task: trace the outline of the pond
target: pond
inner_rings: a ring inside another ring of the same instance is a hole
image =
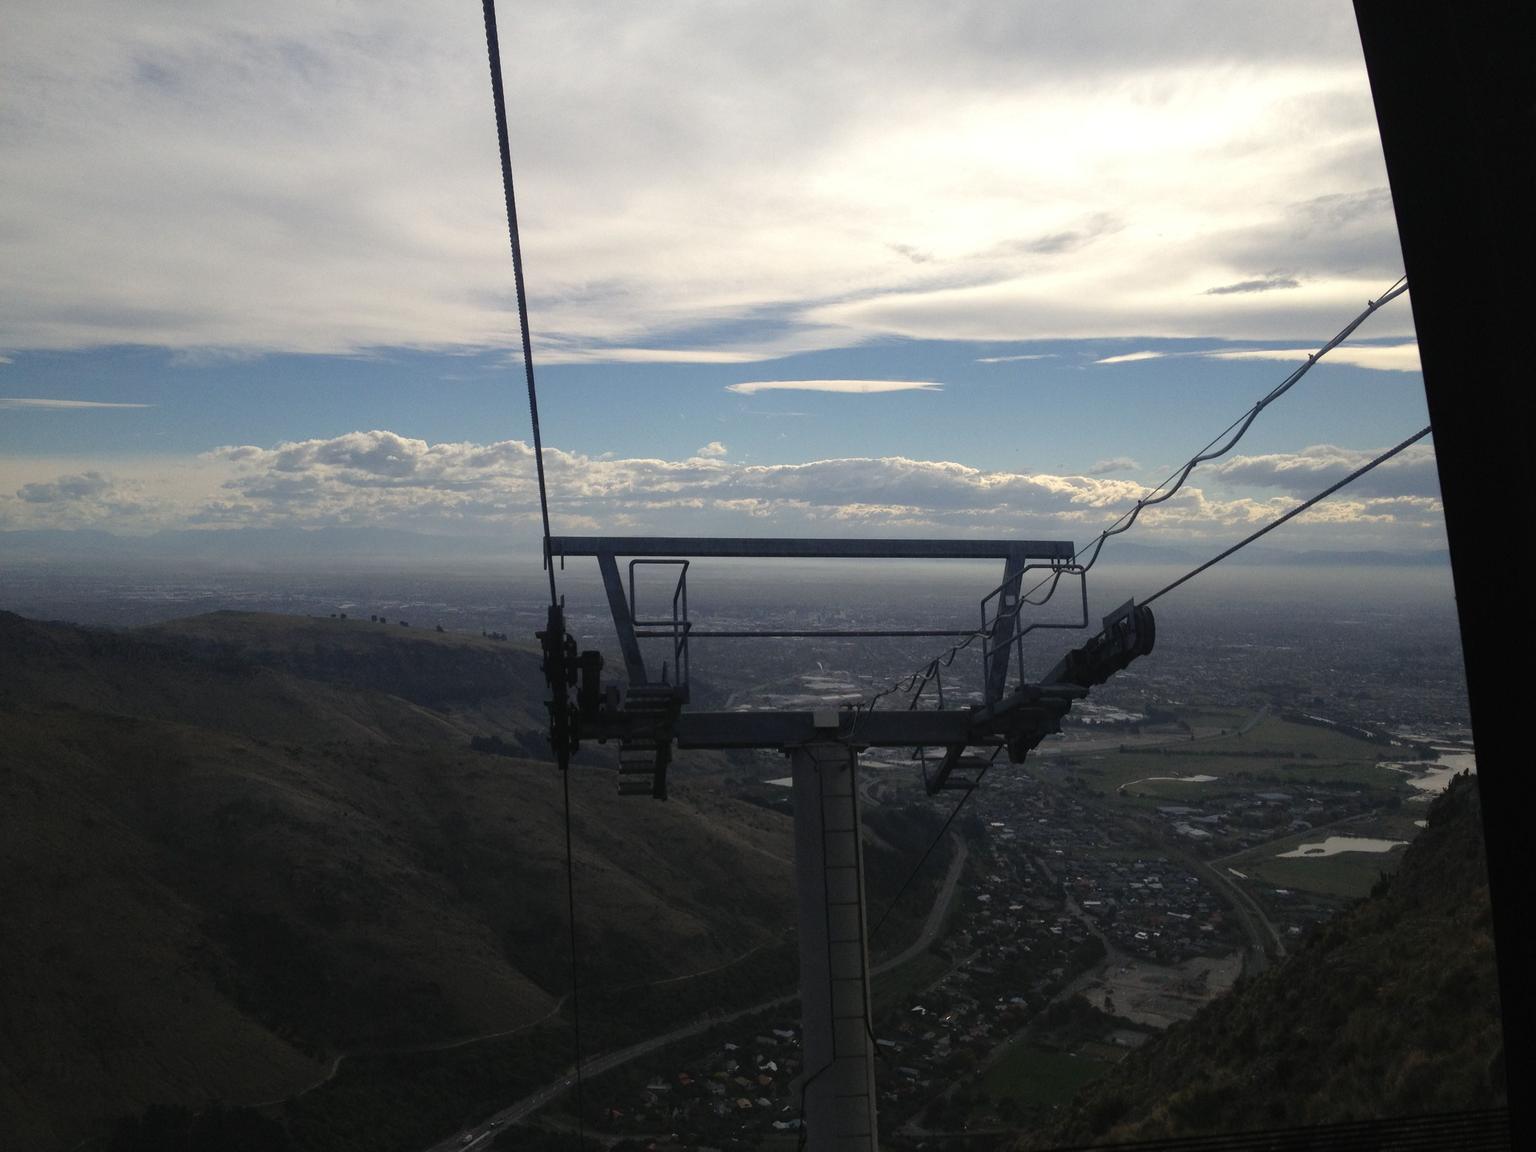
[[[1461,746],[1434,746],[1438,758],[1434,761],[1418,761],[1383,763],[1381,767],[1409,776],[1408,784],[1420,794],[1410,798],[1416,800],[1428,800],[1444,791],[1453,777],[1463,771],[1476,772],[1475,752]]]
[[[1290,851],[1278,854],[1278,858],[1322,858],[1348,852],[1384,853],[1399,845],[1404,845],[1406,841],[1344,836],[1330,836],[1320,843],[1303,844]]]

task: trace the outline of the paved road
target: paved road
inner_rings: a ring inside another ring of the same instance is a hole
[[[957,850],[921,932],[913,944],[894,957],[871,968],[871,976],[877,976],[901,966],[926,951],[937,939],[949,910],[961,875],[968,856],[968,850],[963,840],[957,837],[955,841]]]
[[[715,1014],[631,1046],[584,1061],[583,1079],[592,1079],[667,1045],[702,1033],[712,1028],[761,1011],[795,1002],[799,993],[793,993],[726,1014]],[[443,1152],[469,1146],[462,1137],[469,1135],[476,1139],[493,1134],[495,1129],[521,1121],[557,1099],[574,1086],[574,1075],[568,1075],[546,1085],[531,1095],[494,1114],[473,1127],[433,1146],[428,1152]]]
[[[1252,963],[1251,974],[1256,975],[1263,972],[1270,964],[1270,945],[1266,943],[1265,936],[1272,944],[1275,961],[1283,960],[1287,953],[1279,932],[1260,906],[1249,893],[1218,869],[1190,854],[1181,853],[1182,862],[1208,882],[1218,893],[1226,896],[1228,905],[1237,915],[1252,945],[1247,954]],[[1171,851],[1178,852],[1177,846],[1169,845]]]
[[[561,996],[543,1016],[516,1027],[495,1032],[421,1044],[383,1049],[366,1049],[373,1054],[399,1055],[445,1051],[519,1034],[549,1020],[558,1014],[569,997],[568,993]],[[284,1097],[249,1105],[253,1108],[271,1107],[304,1096],[328,1083],[336,1077],[344,1061],[353,1053],[343,1052],[334,1057],[325,1075],[297,1092]]]

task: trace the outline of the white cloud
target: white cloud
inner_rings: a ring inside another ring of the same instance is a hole
[[[1156,351],[1145,350],[1113,356],[1096,360],[1092,363],[1100,365],[1105,365],[1138,362],[1163,358],[1169,354]]]
[[[876,380],[799,380],[795,381],[757,381],[737,383],[726,386],[727,391],[748,395],[774,390],[811,391],[847,394],[872,394],[905,391],[933,391],[942,390],[943,384],[929,382]]]
[[[196,459],[121,460],[109,472],[54,460],[0,460],[0,527],[96,527],[138,532],[159,528],[372,526],[501,538],[537,532],[539,506],[531,449],[522,441],[438,443],[378,430],[269,446],[227,446]],[[794,464],[743,464],[708,454],[709,444],[691,459],[597,458],[547,447],[545,459],[555,531],[741,533],[743,522],[762,534],[1014,535],[1085,542],[1131,506],[1145,488],[1125,478],[980,469],[949,461],[895,457],[827,459]],[[1310,494],[1372,453],[1324,445],[1288,455],[1246,457],[1200,471],[1178,497],[1145,511],[1136,538],[1204,543],[1252,528],[1293,506],[1292,488]],[[1419,446],[1319,508],[1292,536],[1313,546],[1380,547],[1441,546],[1443,530],[1430,450]],[[1244,493],[1267,487],[1281,490],[1269,498]]]
[[[0,397],[0,409],[80,410],[85,409],[141,409],[153,407],[152,405],[141,403],[104,402],[43,398]]]
[[[1055,353],[1043,353],[1039,354],[1027,354],[993,357],[977,358],[976,363],[992,364],[1025,361],[1030,361],[1056,357]]]
[[[553,349],[541,354],[535,353],[535,361],[543,363],[661,363],[716,364],[751,363],[773,358],[774,354],[724,349],[690,349],[608,348],[599,347],[583,349]]]
[[[0,524],[15,527],[85,528],[125,524],[131,526],[146,510],[139,483],[94,469],[21,484],[12,495],[0,496]]]
[[[1269,275],[1223,285],[1216,286],[1206,289],[1205,295],[1226,295],[1244,293],[1264,292],[1296,288],[1300,282],[1291,276]]]
[[[99,472],[94,471],[80,474],[62,476],[52,482],[24,484],[16,493],[24,501],[35,504],[64,503],[98,499],[112,489],[114,483]]]
[[[696,456],[708,458],[720,458],[727,455],[727,447],[721,441],[712,441],[695,451]]]
[[[678,0],[636,5],[527,2],[503,12],[512,140],[537,357],[731,363],[792,348],[847,346],[884,334],[991,339],[1163,336],[1295,340],[1329,330],[1401,270],[1368,85],[1348,5],[1319,1],[1206,9],[1173,0],[1097,7],[1055,0],[1008,6],[972,0],[942,6],[800,0],[724,8]],[[263,4],[93,1],[82,5],[13,5],[0,49],[8,96],[0,131],[0,177],[9,226],[0,242],[0,348],[144,345],[331,353],[390,346],[516,346],[516,324],[479,13],[449,0]],[[1284,291],[1208,293],[1269,278],[1277,267],[1299,284]],[[1404,308],[1373,321],[1373,332],[1411,333]],[[723,353],[701,329],[731,332]]]
[[[1370,461],[1381,449],[1349,449],[1327,444],[1308,447],[1298,452],[1239,456],[1211,466],[1212,473],[1226,483],[1240,486],[1279,488],[1296,495],[1311,495]],[[1350,495],[1369,494],[1381,497],[1422,498],[1438,502],[1440,491],[1434,450],[1428,443],[1411,446],[1357,480],[1347,490]]]
[[[1344,345],[1330,351],[1322,363],[1338,363],[1382,371],[1411,372],[1422,371],[1417,345],[1415,341],[1391,345]],[[1241,349],[1203,353],[1210,358],[1226,360],[1274,360],[1290,362],[1305,361],[1316,349]]]
[[[1124,456],[1098,460],[1087,470],[1089,475],[1097,476],[1116,472],[1141,470],[1141,465],[1134,459]]]
[[[219,499],[231,472],[229,465],[182,457],[153,456],[121,457],[106,462],[98,458],[0,455],[0,529],[104,529],[117,533],[138,534],[188,525],[210,501]]]

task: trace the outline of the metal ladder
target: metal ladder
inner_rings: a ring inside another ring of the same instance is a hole
[[[620,796],[648,794],[657,799],[666,799],[666,771],[671,758],[673,725],[681,707],[679,695],[671,685],[630,686],[621,710],[625,715],[635,717],[640,721],[638,734],[621,739],[618,758],[618,792]]]

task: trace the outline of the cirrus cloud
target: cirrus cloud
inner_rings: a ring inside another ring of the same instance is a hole
[[[1099,365],[1108,365],[1139,362],[1163,358],[1170,354],[1159,351],[1144,350],[1096,359],[1093,363]]]
[[[1329,352],[1326,362],[1340,363],[1380,371],[1410,372],[1422,371],[1417,341],[1388,345],[1343,345]],[[1243,349],[1207,352],[1201,354],[1214,359],[1239,361],[1250,360],[1272,360],[1294,362],[1306,360],[1316,350],[1292,349]]]
[[[153,406],[143,403],[90,401],[65,399],[45,398],[0,397],[0,409],[28,409],[69,411],[99,409],[145,409]]]
[[[754,381],[737,383],[726,386],[726,391],[747,395],[776,390],[799,391],[810,391],[845,394],[875,394],[908,391],[939,391],[943,389],[943,384],[932,382],[878,380],[779,380],[775,381]]]
[[[1225,295],[1240,293],[1262,292],[1295,288],[1299,286],[1299,282],[1295,277],[1272,275],[1213,287],[1206,289],[1206,295]]]

